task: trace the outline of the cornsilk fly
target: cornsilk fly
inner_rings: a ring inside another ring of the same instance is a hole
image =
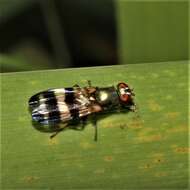
[[[29,108],[31,112],[34,125],[38,126],[37,128],[42,131],[49,132],[55,132],[50,137],[52,138],[61,131],[67,128],[71,128],[68,126],[74,126],[73,129],[83,129],[88,116],[93,116],[93,125],[95,128],[95,135],[94,139],[97,140],[97,122],[96,116],[101,113],[119,112],[126,111],[135,111],[135,104],[133,98],[134,94],[133,91],[126,83],[122,82],[118,83],[117,87],[112,86],[108,87],[95,87],[91,86],[91,82],[88,80],[88,86],[82,88],[77,85],[68,88],[48,89],[50,90],[40,92],[36,94],[29,99]],[[79,122],[83,127],[78,127]]]

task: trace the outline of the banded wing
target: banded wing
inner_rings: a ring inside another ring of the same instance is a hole
[[[41,92],[31,97],[29,101],[29,105],[32,113],[32,120],[40,123],[44,125],[49,125],[63,123],[71,120],[75,120],[88,115],[91,113],[90,105],[91,105],[90,101],[82,94],[82,92],[73,88],[62,88],[58,89],[49,89],[51,90]]]

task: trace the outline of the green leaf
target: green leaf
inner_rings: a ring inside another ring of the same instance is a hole
[[[2,109],[1,118],[1,151],[2,167],[1,171],[2,183],[2,189],[113,189],[174,188],[179,189],[184,188],[188,188],[188,155],[190,151],[188,144],[188,78],[188,61],[177,62],[138,64],[123,66],[100,67],[29,72],[11,73],[1,74],[1,103]],[[117,114],[110,115],[105,118],[98,121],[98,142],[93,142],[94,130],[91,124],[88,124],[83,131],[66,130],[51,140],[48,133],[42,133],[33,128],[31,122],[31,117],[28,111],[28,101],[29,97],[38,92],[50,88],[69,87],[79,83],[80,86],[87,86],[86,80],[91,80],[93,86],[104,86],[115,85],[119,82],[123,81],[133,87],[136,95],[135,100],[139,109],[137,113]]]

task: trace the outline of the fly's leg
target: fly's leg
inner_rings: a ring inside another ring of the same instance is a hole
[[[98,133],[97,122],[94,123],[95,132],[94,137],[94,141],[97,141],[98,135]]]
[[[137,110],[136,105],[133,105],[129,107],[132,112],[137,112]]]
[[[133,111],[137,117],[140,117],[139,112],[139,108],[137,104],[133,104],[135,105],[131,106],[131,111]]]
[[[83,117],[79,119],[78,119],[77,123],[72,124],[68,127],[71,129],[81,131],[84,129],[87,123],[87,116]]]
[[[88,82],[88,86],[91,87],[92,87],[91,82],[91,80],[86,81]]]
[[[57,131],[53,134],[50,136],[50,140],[51,139],[58,135],[58,133],[59,133],[64,129],[60,129],[62,130]]]
[[[83,129],[87,123],[87,118],[89,117],[86,116],[80,119],[82,119],[82,123]]]
[[[97,121],[96,117],[94,117],[92,123],[95,131],[94,134],[94,141],[97,141],[98,139],[98,134]]]
[[[50,136],[50,139],[54,138],[56,136],[61,132],[67,127],[69,126],[67,125],[64,126],[60,128],[54,133]]]
[[[77,84],[76,83],[73,87],[79,88],[81,87]]]

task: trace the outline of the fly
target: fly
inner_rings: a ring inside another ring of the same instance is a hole
[[[65,88],[50,89],[45,91],[40,92],[32,96],[29,100],[29,108],[31,112],[33,123],[38,126],[37,128],[42,131],[52,132],[54,134],[49,137],[52,138],[55,136],[61,131],[67,128],[72,125],[74,129],[80,129],[77,124],[81,123],[85,125],[86,121],[89,116],[93,116],[93,125],[95,129],[95,133],[94,140],[97,141],[97,121],[96,116],[101,113],[119,112],[126,111],[135,111],[135,105],[133,97],[134,95],[133,90],[129,86],[129,85],[123,82],[118,83],[116,87],[112,86],[108,87],[96,87],[92,86],[90,81],[88,81],[88,86],[82,88],[78,85],[74,85],[73,87]]]

